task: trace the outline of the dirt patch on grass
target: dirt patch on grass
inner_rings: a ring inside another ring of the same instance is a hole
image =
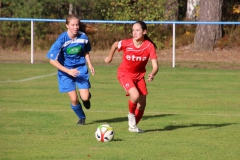
[[[240,47],[231,48],[227,48],[221,49],[217,48],[213,51],[203,52],[194,52],[191,45],[183,47],[176,49],[175,54],[175,67],[179,67],[202,68],[208,68],[231,69],[240,69]],[[31,63],[33,60],[33,63],[48,63],[46,56],[47,51],[34,51],[33,57],[31,55],[31,51],[22,51],[16,50],[14,51],[0,50],[0,63]],[[157,51],[159,63],[160,66],[172,67],[173,65],[172,61],[173,59],[172,49],[167,49],[163,50],[159,50]],[[104,59],[108,54],[110,50],[94,51],[94,50],[90,53],[93,65],[105,65]],[[111,64],[114,65],[121,63],[122,53],[120,52],[116,52],[113,60]]]

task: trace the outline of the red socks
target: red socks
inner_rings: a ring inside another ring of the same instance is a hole
[[[137,103],[130,102],[132,101],[130,99],[128,102],[129,106],[128,104],[129,108],[129,113],[135,114],[136,106],[137,108]]]
[[[131,113],[135,115],[136,120],[136,124],[138,124],[138,123],[141,119],[144,113],[145,112],[138,109],[137,108],[137,103],[134,103],[129,100],[128,102],[129,104],[129,113]]]
[[[138,124],[142,117],[144,113],[145,112],[138,109],[136,109],[135,112],[136,124]]]

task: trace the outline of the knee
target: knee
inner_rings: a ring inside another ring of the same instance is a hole
[[[134,86],[133,88],[131,88],[128,92],[130,96],[130,99],[131,101],[136,103],[136,101],[137,103],[140,98],[140,95],[138,91]]]
[[[81,96],[82,101],[86,101],[90,100],[91,96],[91,95],[90,91],[88,94],[82,95]]]
[[[71,99],[71,103],[73,106],[77,106],[79,104],[79,100],[77,99],[73,99],[75,100]]]
[[[131,101],[137,103],[139,99],[139,95],[137,94],[133,95],[130,95],[130,97]]]

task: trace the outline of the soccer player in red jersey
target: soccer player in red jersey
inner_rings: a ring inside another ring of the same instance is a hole
[[[129,111],[128,118],[129,132],[137,132],[139,133],[143,131],[137,127],[137,125],[143,116],[146,104],[146,97],[148,93],[145,80],[146,68],[149,59],[149,57],[152,63],[152,69],[150,73],[147,78],[147,81],[151,82],[154,78],[158,71],[158,64],[156,50],[156,46],[152,40],[147,36],[147,26],[145,22],[141,21],[136,21],[132,27],[132,34],[133,38],[127,39],[122,40],[113,44],[110,50],[109,56],[104,59],[107,64],[111,62],[115,52],[118,48],[119,53],[122,49],[123,53],[122,61],[118,69],[118,79],[120,83],[127,93],[127,96],[130,96],[128,103]]]

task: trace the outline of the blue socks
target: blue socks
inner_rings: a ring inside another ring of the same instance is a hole
[[[84,112],[80,103],[76,106],[73,106],[71,103],[71,107],[75,113],[79,118],[80,119],[85,119],[86,117]]]

